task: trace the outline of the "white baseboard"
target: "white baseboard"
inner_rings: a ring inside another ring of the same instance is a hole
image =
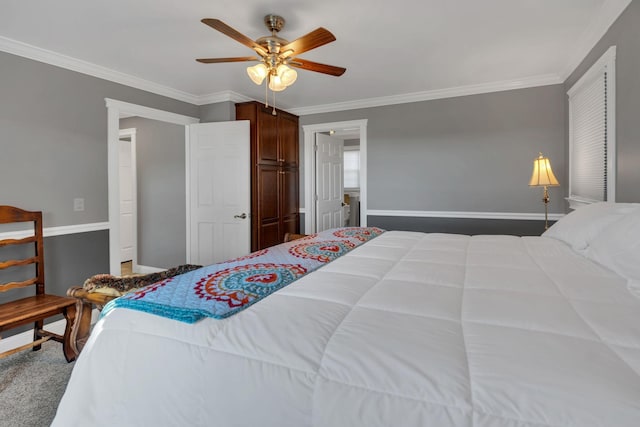
[[[137,267],[134,272],[136,273],[147,274],[148,274],[165,271],[167,269],[148,266],[140,265],[138,263]]]
[[[0,339],[0,353],[25,345],[33,341],[33,331],[31,328],[30,330],[14,335],[4,339]],[[64,333],[65,325],[65,320],[63,319],[45,325],[45,330],[61,335]],[[92,312],[91,326],[97,322],[100,312],[95,308]]]

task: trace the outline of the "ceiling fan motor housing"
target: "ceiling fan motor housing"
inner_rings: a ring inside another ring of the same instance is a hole
[[[278,32],[284,27],[285,23],[285,19],[280,16],[272,14],[264,16],[264,22],[267,28],[272,32]]]

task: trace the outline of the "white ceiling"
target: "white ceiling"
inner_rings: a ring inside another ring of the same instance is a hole
[[[193,59],[201,57],[250,56],[251,50],[201,23],[202,17],[217,18],[253,39],[269,34],[263,23],[263,16],[269,13],[280,14],[288,21],[279,35],[291,41],[323,25],[334,34],[338,40],[300,56],[306,59],[348,68],[344,76],[336,77],[300,70],[295,84],[277,95],[278,106],[294,109],[340,103],[361,106],[432,98],[441,95],[558,83],[563,81],[631,0],[314,0],[120,0],[98,1],[76,0],[2,0],[0,7],[0,49],[71,68],[93,70],[94,75],[106,76],[118,81],[197,103],[205,103],[238,94],[255,99],[264,99],[264,87],[254,86],[244,71],[249,63],[200,64]]]

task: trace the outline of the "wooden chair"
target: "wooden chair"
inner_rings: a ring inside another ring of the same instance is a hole
[[[76,314],[75,298],[45,294],[43,240],[42,213],[25,211],[11,206],[0,206],[0,224],[24,222],[33,222],[34,235],[20,239],[8,239],[0,240],[0,249],[10,246],[22,246],[33,243],[35,250],[34,255],[28,255],[25,259],[0,261],[0,270],[11,269],[18,273],[16,267],[22,267],[22,271],[32,268],[30,264],[35,264],[35,277],[24,280],[0,283],[0,289],[2,293],[20,288],[35,286],[35,295],[9,301],[0,304],[0,333],[30,323],[34,323],[34,342],[0,353],[1,358],[31,347],[35,351],[40,349],[42,343],[50,339],[63,343],[64,356],[68,362],[75,360],[77,353],[72,346],[72,328]],[[61,313],[66,319],[65,331],[63,336],[44,330],[43,326],[44,320]],[[25,271],[24,276],[29,272]]]

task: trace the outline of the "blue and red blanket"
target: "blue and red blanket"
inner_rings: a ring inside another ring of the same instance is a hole
[[[383,230],[374,227],[362,228],[352,227],[328,230],[299,239],[254,252],[246,256],[205,267],[160,281],[114,300],[107,304],[102,312],[103,316],[116,307],[128,308],[142,311],[189,323],[193,323],[205,317],[226,318],[248,307],[310,272],[341,256],[365,242],[381,234]]]

